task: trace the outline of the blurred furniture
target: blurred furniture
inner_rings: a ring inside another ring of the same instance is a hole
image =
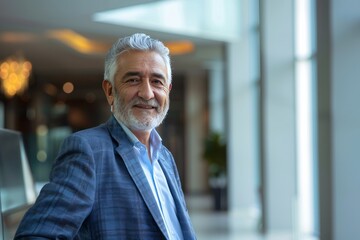
[[[0,128],[0,185],[1,223],[0,239],[13,239],[14,234],[19,223],[24,213],[34,202],[36,198],[36,192],[34,183],[28,162],[21,134],[16,131]]]

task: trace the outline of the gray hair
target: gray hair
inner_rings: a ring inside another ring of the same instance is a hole
[[[118,56],[122,53],[126,51],[132,50],[145,51],[154,51],[158,53],[164,60],[167,68],[168,82],[170,84],[172,80],[171,66],[169,54],[169,50],[161,41],[154,39],[147,35],[142,33],[135,33],[133,35],[118,39],[113,45],[107,54],[105,58],[105,64],[104,79],[110,81],[113,85],[115,76],[117,69],[117,64]]]

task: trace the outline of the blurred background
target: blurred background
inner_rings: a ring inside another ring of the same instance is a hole
[[[97,125],[109,118],[110,112],[101,87],[104,57],[113,42],[119,38],[138,32],[143,32],[164,42],[169,48],[172,56],[173,84],[170,99],[170,111],[159,131],[165,144],[173,153],[177,163],[192,220],[199,240],[243,239],[248,240],[272,239],[277,240],[290,239],[352,240],[360,238],[360,190],[359,186],[360,112],[356,106],[360,99],[360,2],[352,0],[153,0],[80,0],[76,1],[34,0],[0,0],[0,174],[1,199],[0,238],[11,239],[24,212],[33,202],[42,186],[46,183],[60,144],[72,132]]]

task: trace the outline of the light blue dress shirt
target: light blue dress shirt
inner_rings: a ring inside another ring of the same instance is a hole
[[[166,178],[158,161],[158,151],[162,143],[161,138],[155,130],[152,130],[150,137],[150,151],[151,161],[147,152],[146,146],[140,142],[137,138],[125,125],[118,121],[121,126],[133,144],[136,151],[139,157],[141,166],[144,172],[161,213],[169,236],[171,240],[183,240],[183,237],[180,225],[176,213],[176,209],[174,201],[172,195],[168,186]]]

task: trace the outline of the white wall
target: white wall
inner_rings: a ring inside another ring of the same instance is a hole
[[[252,51],[252,42],[254,31],[251,20],[253,14],[250,10],[252,6],[253,2],[245,0],[242,3],[242,29],[241,38],[237,41],[233,41],[227,45],[226,53],[228,66],[227,71],[228,80],[227,91],[228,115],[227,133],[228,153],[228,177],[229,181],[228,188],[228,202],[231,226],[233,230],[246,229],[256,230],[259,225],[259,212],[260,208],[259,203],[260,199],[258,181],[258,154],[259,150],[258,133],[258,107],[257,103],[258,91],[258,79],[254,78],[254,73],[253,58],[256,57]]]

